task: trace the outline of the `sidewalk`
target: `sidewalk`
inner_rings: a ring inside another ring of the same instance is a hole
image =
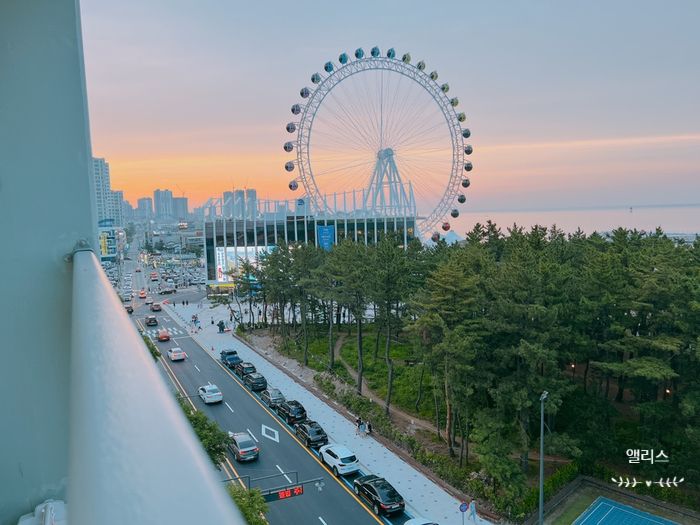
[[[348,411],[333,400],[319,398],[237,338],[230,333],[220,334],[216,325],[211,325],[211,316],[216,324],[220,320],[228,321],[229,315],[224,305],[211,309],[206,301],[200,310],[195,303],[183,307],[180,303],[174,309],[170,304],[164,306],[167,311],[185,330],[189,328],[191,316],[196,313],[202,322],[202,331],[192,337],[217,360],[222,348],[232,348],[237,350],[242,359],[251,361],[268,380],[269,384],[280,389],[288,399],[295,399],[301,402],[307,410],[309,417],[319,422],[326,431],[331,441],[344,444],[357,454],[364,472],[377,474],[386,478],[407,500],[407,511],[414,517],[420,516],[433,520],[441,525],[458,525],[462,523],[462,515],[459,509],[460,501],[450,495],[440,487],[373,438],[357,436],[354,423],[341,414]],[[481,518],[477,518],[478,525],[492,523]],[[465,516],[465,524],[476,523]]]

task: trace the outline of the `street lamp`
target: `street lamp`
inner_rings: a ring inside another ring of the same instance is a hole
[[[543,517],[544,509],[544,404],[548,396],[548,392],[544,391],[540,397],[541,409],[540,434],[540,456],[539,489],[539,525],[544,525]]]

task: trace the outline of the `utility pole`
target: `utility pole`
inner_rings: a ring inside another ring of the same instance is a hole
[[[540,442],[539,487],[539,519],[538,521],[539,525],[544,525],[543,517],[544,513],[544,404],[548,396],[548,392],[544,391],[540,397],[541,409],[540,434]]]

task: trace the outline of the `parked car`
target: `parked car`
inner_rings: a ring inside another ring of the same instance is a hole
[[[179,347],[176,347],[168,349],[168,356],[171,361],[176,361],[185,360],[187,356],[185,352],[180,348]]]
[[[216,385],[209,384],[199,387],[198,392],[199,396],[205,404],[219,403],[223,401],[223,395]]]
[[[267,405],[273,408],[285,400],[284,396],[279,389],[273,388],[269,388],[265,390],[260,394],[261,401]]]
[[[330,444],[320,447],[319,452],[322,462],[326,464],[333,472],[335,476],[350,474],[359,470],[359,462],[355,454],[345,446],[337,444]]]
[[[223,364],[224,361],[226,356],[233,355],[238,355],[238,351],[231,349],[225,349],[220,351],[220,359]]]
[[[236,354],[232,354],[225,356],[222,360],[223,364],[224,364],[230,369],[235,369],[235,366],[242,362],[242,359]]]
[[[242,361],[234,366],[234,372],[235,374],[242,378],[246,375],[256,372],[256,367],[251,363]]]
[[[231,443],[227,446],[236,460],[240,462],[245,461],[257,460],[259,456],[259,448],[248,433],[242,432],[237,433],[229,432],[229,436],[231,439]]]
[[[154,303],[150,305],[150,310],[155,312],[156,311],[162,311],[162,308],[160,303]]]
[[[158,322],[156,316],[152,315],[150,315],[145,318],[145,325],[148,326],[157,326]]]
[[[292,424],[306,420],[307,415],[305,410],[299,401],[291,400],[282,402],[276,407],[278,413],[288,424]]]
[[[139,292],[139,298],[144,299],[147,297],[146,291],[142,290]]]
[[[295,433],[300,440],[309,448],[316,448],[328,444],[328,437],[322,427],[317,422],[310,420],[306,420],[295,425]]]
[[[255,373],[246,374],[243,378],[243,382],[245,386],[249,388],[253,391],[261,391],[267,389],[267,382],[265,377],[261,373],[253,372]]]
[[[152,297],[151,298],[150,296],[145,299],[145,304],[153,304],[154,301]]]
[[[163,328],[163,329],[159,330],[157,336],[158,341],[161,342],[165,342],[170,341],[170,335],[167,329]]]
[[[126,306],[125,304],[125,309],[128,314],[133,314],[133,312],[134,310],[132,305],[131,304],[127,304]]]
[[[386,515],[403,511],[405,507],[405,503],[402,497],[387,480],[376,475],[370,474],[358,478],[353,481],[354,493],[367,502],[377,516],[382,514]]]

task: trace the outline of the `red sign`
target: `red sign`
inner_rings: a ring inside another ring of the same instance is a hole
[[[297,485],[264,495],[264,499],[267,501],[273,501],[286,499],[297,496],[303,495],[303,485]]]

